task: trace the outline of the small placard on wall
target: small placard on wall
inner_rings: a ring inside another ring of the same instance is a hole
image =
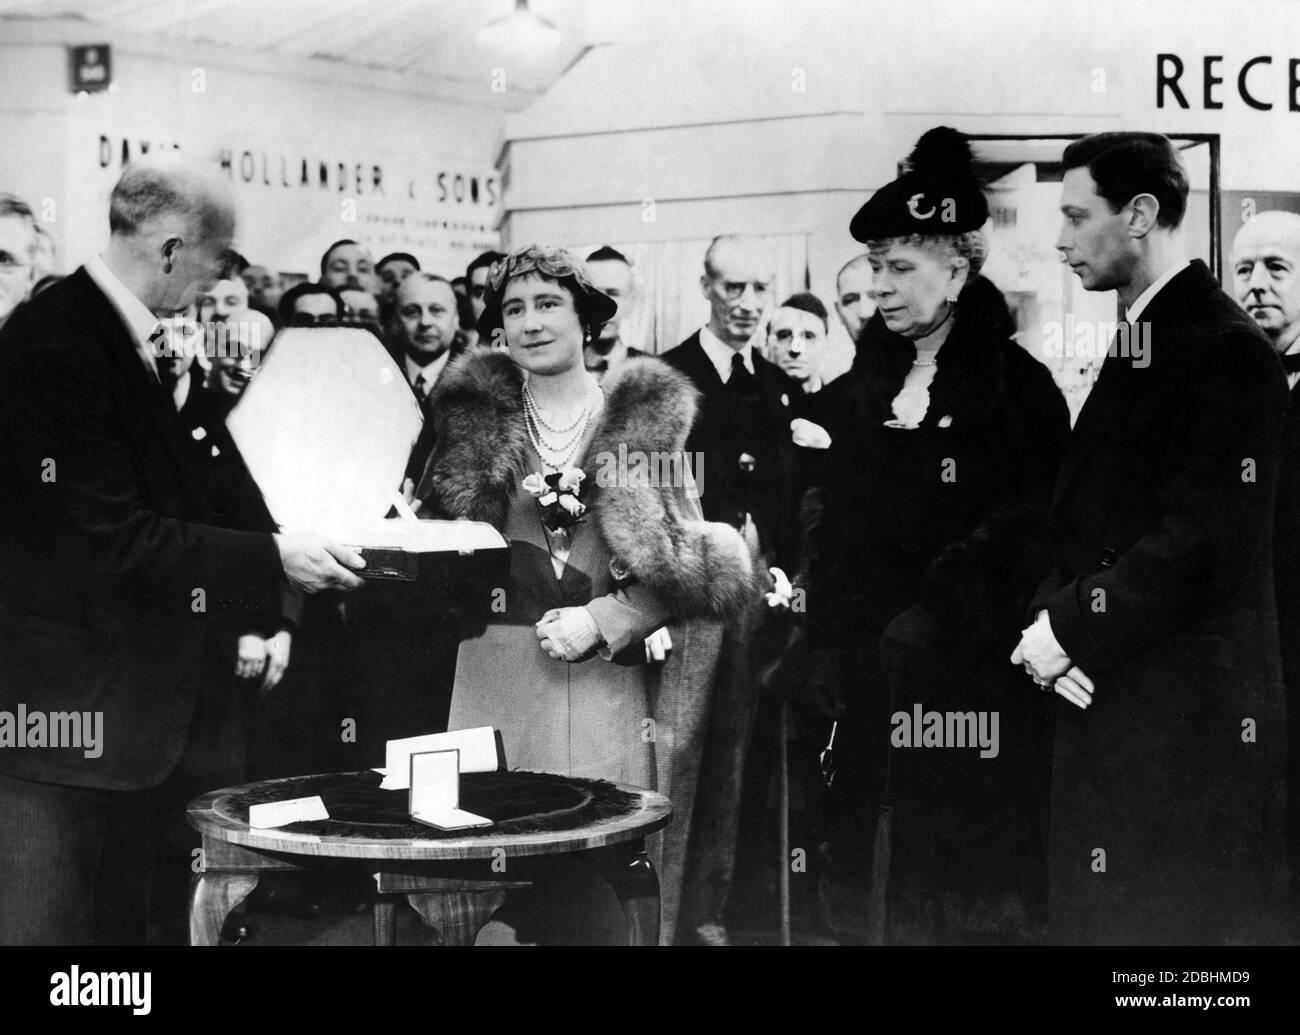
[[[106,91],[112,83],[111,49],[108,43],[69,47],[69,88],[72,93]]]

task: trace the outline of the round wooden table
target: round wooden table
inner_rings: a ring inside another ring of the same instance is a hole
[[[668,825],[672,806],[665,796],[643,789],[606,783],[603,787],[619,795],[619,814],[587,818],[575,810],[562,829],[540,829],[554,813],[514,816],[474,835],[428,830],[397,814],[397,798],[390,797],[383,816],[371,816],[364,795],[351,810],[350,817],[270,829],[252,829],[247,820],[249,801],[280,801],[349,787],[352,781],[373,797],[369,783],[377,784],[378,776],[359,772],[273,780],[214,791],[190,802],[187,821],[202,835],[202,854],[190,897],[190,944],[217,945],[226,916],[256,888],[261,872],[325,866],[363,867],[376,881],[374,944],[394,945],[396,897],[404,895],[444,944],[470,944],[500,906],[510,888],[530,887],[546,867],[546,858],[563,854],[591,869],[614,890],[627,921],[627,945],[655,945],[659,935],[659,887],[656,873],[645,853],[644,837]],[[485,773],[497,782],[516,780],[522,793],[537,784],[540,773]],[[571,790],[577,796],[593,782],[545,776],[558,790]]]

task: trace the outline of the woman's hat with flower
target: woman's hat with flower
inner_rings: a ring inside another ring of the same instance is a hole
[[[573,295],[580,320],[586,328],[597,328],[616,314],[618,306],[615,300],[597,289],[591,282],[583,264],[564,248],[532,244],[511,253],[489,267],[484,296],[484,310],[477,323],[480,339],[487,340],[502,326],[501,305],[506,286],[511,279],[531,274],[548,278],[564,285]]]

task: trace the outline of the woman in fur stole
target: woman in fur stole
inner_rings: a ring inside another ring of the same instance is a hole
[[[1016,325],[999,290],[978,274],[987,248],[982,231],[989,209],[972,171],[971,151],[962,135],[942,127],[923,136],[904,175],[876,193],[852,221],[852,236],[868,245],[877,311],[863,329],[848,420],[834,440],[823,514],[813,537],[815,554],[807,603],[815,682],[844,695],[855,715],[838,747],[855,747],[869,776],[858,788],[859,830],[870,831],[885,784],[892,813],[892,863],[877,853],[873,877],[889,880],[887,938],[894,942],[1026,941],[1040,931],[1045,907],[1045,791],[1050,755],[1040,693],[1008,660],[1024,621],[1024,608],[1045,563],[1043,521],[1069,427],[1067,407],[1048,370],[1011,339]],[[924,713],[984,713],[986,734],[997,712],[997,754],[969,746],[941,746],[895,721],[900,712],[912,723],[917,706]],[[881,910],[875,909],[872,937],[881,937]],[[866,855],[869,833],[857,845]]]
[[[437,439],[415,494],[423,516],[488,520],[510,540],[511,570],[503,599],[494,600],[485,631],[461,644],[451,702],[450,729],[492,725],[501,730],[510,768],[601,778],[646,787],[655,787],[656,745],[647,693],[646,639],[674,619],[729,616],[754,597],[758,583],[742,539],[730,526],[703,522],[682,449],[695,414],[696,394],[687,379],[656,359],[635,359],[600,384],[584,369],[583,344],[615,313],[615,303],[591,285],[582,266],[562,249],[529,246],[494,264],[489,274],[479,342],[507,345],[508,352],[480,346],[449,365],[439,380],[432,403]]]

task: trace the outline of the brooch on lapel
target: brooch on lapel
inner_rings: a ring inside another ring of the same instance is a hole
[[[783,393],[780,398],[781,405],[788,408],[790,404],[789,398],[788,394]]]
[[[581,484],[586,476],[580,468],[567,467],[562,470],[543,475],[540,471],[530,474],[523,480],[522,488],[536,499],[541,510],[543,523],[553,533],[562,531],[568,533],[581,519],[587,508],[579,499]]]
[[[938,428],[944,429],[950,427],[953,423],[953,417],[950,415],[942,416],[937,423]]]

